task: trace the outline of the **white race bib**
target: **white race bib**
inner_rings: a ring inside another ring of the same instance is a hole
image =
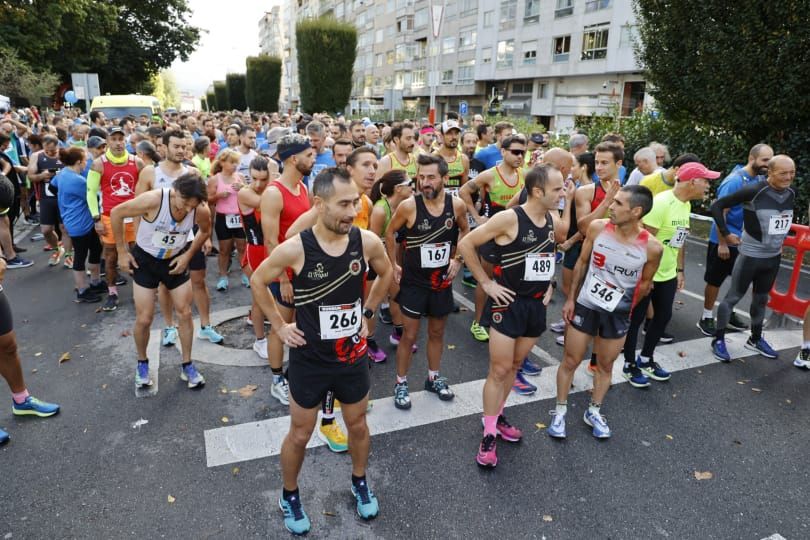
[[[361,328],[361,304],[359,298],[354,304],[350,304],[331,306],[319,306],[319,317],[320,333],[321,339],[328,340],[334,340],[353,336],[359,332]]]
[[[156,247],[163,249],[175,249],[182,248],[185,244],[188,237],[188,232],[179,233],[179,232],[158,231],[153,232],[152,240],[152,244]]]
[[[524,281],[549,281],[553,278],[555,271],[555,253],[525,253],[525,260]]]
[[[226,214],[225,219],[225,224],[228,229],[238,229],[242,227],[242,220],[240,215],[236,214]]]
[[[689,229],[685,227],[677,227],[676,231],[671,238],[669,242],[669,247],[678,249],[682,248],[688,235]]]
[[[591,274],[585,286],[588,300],[592,303],[608,312],[613,312],[620,302],[626,290],[606,282],[594,274]]]
[[[452,195],[454,197],[459,197],[459,188],[458,188],[452,187],[454,188],[445,188],[445,191]]]
[[[787,234],[792,223],[793,213],[791,212],[786,212],[779,215],[770,216],[769,223],[768,234],[778,236]]]
[[[471,230],[477,227],[477,223],[472,215],[473,214],[467,213],[467,217],[468,225]]]
[[[449,263],[451,244],[450,242],[441,242],[443,243],[427,244],[422,244],[420,247],[421,261],[421,268],[439,268],[445,266]]]

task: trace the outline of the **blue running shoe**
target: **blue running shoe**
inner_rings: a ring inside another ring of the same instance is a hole
[[[625,366],[623,369],[623,377],[628,381],[630,385],[636,388],[644,388],[650,386],[650,380],[635,364],[629,367]]]
[[[537,364],[526,357],[522,363],[519,371],[528,376],[536,376],[540,374],[543,368]]]
[[[284,526],[289,532],[295,535],[304,535],[310,531],[311,525],[309,518],[304,510],[298,495],[293,495],[287,499],[283,497],[279,497],[279,507],[282,511],[284,515]]]
[[[671,373],[663,368],[651,357],[650,361],[645,363],[641,362],[637,359],[637,364],[642,373],[649,378],[659,382],[668,381],[671,377]]]
[[[723,363],[727,363],[731,362],[731,358],[726,346],[725,340],[713,339],[711,343],[712,352],[714,357]]]
[[[536,393],[537,387],[528,381],[525,377],[521,371],[517,371],[515,377],[513,384],[513,390],[516,394],[526,396]]]
[[[551,423],[547,430],[548,435],[553,438],[563,439],[566,438],[565,414],[557,414],[556,410],[552,410],[550,413],[552,417]]]
[[[149,367],[148,363],[144,362],[138,362],[136,373],[135,382],[136,388],[140,388],[152,386],[153,382],[149,376]]]
[[[189,363],[188,365],[182,366],[180,376],[181,380],[188,382],[188,388],[193,389],[200,388],[205,385],[205,381],[202,375],[197,370],[193,363]]]
[[[172,346],[176,345],[178,337],[178,332],[176,327],[172,326],[173,327],[168,327],[163,330],[162,345],[166,347]]]
[[[240,280],[241,280],[241,284],[246,288],[250,288],[250,281],[248,277],[244,274],[242,274]]]
[[[375,518],[379,512],[379,505],[377,499],[364,479],[358,484],[352,483],[351,491],[355,497],[357,505],[356,508],[357,513],[362,519],[369,520]]]
[[[605,418],[601,415],[602,414],[591,412],[590,407],[585,413],[583,419],[587,425],[593,428],[592,433],[594,437],[602,439],[610,438],[611,434],[610,429],[606,422]]]
[[[773,359],[778,359],[778,353],[767,342],[763,337],[760,337],[758,341],[754,342],[750,337],[744,345],[746,349],[758,352],[763,356]]]
[[[219,278],[216,285],[216,289],[219,291],[227,291],[229,286],[229,282],[227,277],[225,276]]]
[[[201,339],[208,339],[212,343],[218,344],[222,342],[224,338],[214,330],[212,326],[208,325],[209,326],[202,327],[198,332],[197,337]]]
[[[13,414],[19,416],[32,415],[40,417],[49,417],[58,413],[60,409],[59,405],[41,401],[34,397],[29,395],[21,405],[12,400],[13,406]]]
[[[2,429],[0,429],[0,445],[2,445],[6,443],[10,440],[10,437],[8,433]]]

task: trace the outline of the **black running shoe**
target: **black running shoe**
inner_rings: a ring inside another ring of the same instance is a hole
[[[742,320],[736,313],[732,311],[732,313],[728,323],[728,326],[736,330],[741,331],[745,331],[749,329],[749,325]]]
[[[716,331],[716,326],[714,318],[701,318],[696,324],[700,331],[706,336],[713,337]]]

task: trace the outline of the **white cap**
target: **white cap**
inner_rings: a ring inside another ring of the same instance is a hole
[[[457,129],[460,131],[461,129],[458,122],[456,120],[450,119],[445,121],[442,124],[442,133],[447,133],[449,130],[453,129]]]

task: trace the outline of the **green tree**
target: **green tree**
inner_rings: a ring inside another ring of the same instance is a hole
[[[257,57],[247,57],[246,62],[246,94],[248,106],[253,110],[268,112],[277,112],[280,93],[282,64],[280,58],[267,55],[262,55]]]
[[[343,110],[348,103],[351,94],[353,67],[355,62],[357,42],[357,30],[352,24],[340,22],[330,16],[321,18],[304,20],[297,23],[296,34],[301,105],[304,111],[310,113],[323,111],[334,112]]]
[[[217,109],[221,111],[230,110],[231,108],[230,103],[228,99],[228,93],[225,81],[214,81],[213,86],[214,91],[216,100]]]
[[[14,98],[20,97],[26,99],[30,104],[39,105],[41,97],[51,97],[58,86],[60,80],[59,76],[50,71],[36,71],[26,62],[20,59],[16,52],[0,46],[0,93]]]
[[[242,111],[247,110],[246,95],[246,74],[230,73],[226,75],[226,86],[228,98],[229,108],[236,109]]]
[[[206,91],[205,98],[209,112],[218,110],[218,107],[216,99],[216,95],[212,88]]]
[[[150,93],[160,101],[163,109],[170,108],[178,108],[180,103],[180,97],[175,78],[173,73],[169,70],[163,70],[153,75],[151,79],[152,87]]]

